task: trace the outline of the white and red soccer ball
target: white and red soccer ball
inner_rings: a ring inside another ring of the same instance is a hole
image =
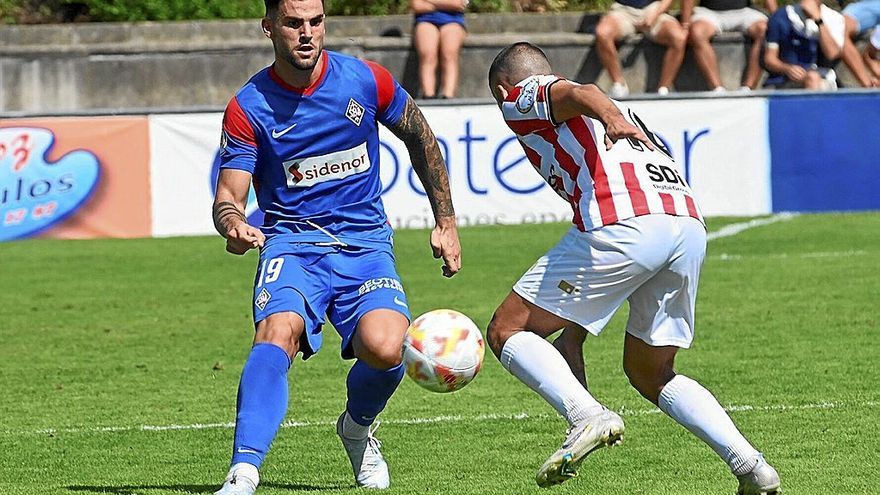
[[[459,390],[472,381],[482,366],[485,346],[483,338],[479,330],[470,318],[459,312],[447,309],[437,309],[424,314],[413,321],[407,332],[404,344],[403,361],[408,375],[420,386],[434,392],[444,393]]]

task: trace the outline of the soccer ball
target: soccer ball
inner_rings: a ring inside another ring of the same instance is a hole
[[[404,343],[403,361],[408,375],[420,386],[434,392],[446,393],[459,390],[472,381],[482,366],[484,351],[484,341],[478,328],[467,316],[454,310],[438,309],[426,313],[414,320],[408,329]]]

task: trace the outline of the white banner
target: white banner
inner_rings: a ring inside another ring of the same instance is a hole
[[[222,114],[204,114],[150,115],[150,141],[153,236],[200,235],[214,233],[211,213],[214,185],[212,178],[212,167],[219,148]]]
[[[717,99],[634,101],[629,104],[651,128],[664,140],[693,189],[705,215],[757,215],[771,212],[766,100],[757,98],[719,98]],[[423,111],[437,138],[447,162],[455,206],[461,225],[504,224],[569,221],[572,215],[568,204],[551,191],[527,162],[520,146],[502,120],[499,110],[493,105],[423,107]],[[153,199],[153,227],[155,236],[211,234],[213,230],[210,214],[222,115],[218,114],[150,115],[151,166]],[[387,214],[394,228],[426,228],[434,225],[428,202],[403,144],[386,129],[381,127],[380,172],[385,189],[383,200]],[[249,214],[257,208],[253,194],[248,206]]]
[[[679,169],[691,186],[705,216],[751,216],[771,213],[770,152],[768,134],[767,100],[763,98],[726,98],[707,99],[632,101],[630,105],[652,130],[664,140],[674,157]]]

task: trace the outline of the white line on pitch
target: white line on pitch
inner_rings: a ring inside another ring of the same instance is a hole
[[[848,257],[863,256],[869,253],[863,250],[849,250],[847,251],[813,252],[801,253],[781,253],[746,255],[722,253],[717,255],[707,256],[708,259],[717,259],[723,261],[732,261],[750,258],[761,259],[776,259],[799,258],[843,258]]]
[[[709,241],[717,239],[736,235],[746,230],[779,222],[789,220],[797,216],[796,213],[785,212],[765,218],[755,219],[745,222],[737,223],[726,225],[718,230],[707,234],[707,240]]]
[[[218,429],[234,429],[234,422],[222,422],[220,423],[200,423],[185,425],[150,425],[44,429],[17,431],[5,431],[4,434],[19,435],[70,433],[99,433],[172,431]],[[548,413],[530,414],[522,412],[507,414],[484,414],[471,416],[455,415],[445,415],[422,418],[392,418],[381,420],[386,424],[395,424],[410,425],[465,422],[510,421],[519,421],[533,419],[550,419],[558,416]],[[876,401],[864,401],[860,402],[826,402],[791,405],[782,404],[758,406],[752,405],[729,405],[725,409],[730,412],[756,412],[776,411],[780,412],[825,409],[875,408],[880,404]],[[322,421],[287,421],[282,424],[282,428],[302,428],[334,425],[336,420],[324,420]],[[656,408],[633,409],[621,408],[617,411],[623,416],[636,416],[660,414],[660,410]]]

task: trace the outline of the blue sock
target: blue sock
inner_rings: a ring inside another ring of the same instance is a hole
[[[280,347],[266,342],[254,345],[243,369],[238,391],[236,424],[233,447],[232,465],[242,462],[260,466],[284,418],[288,403],[288,388],[287,375],[291,362],[289,355]]]
[[[347,411],[355,422],[363,426],[369,426],[383,409],[401,381],[404,374],[404,368],[402,364],[386,370],[380,370],[372,368],[359,359],[351,369],[347,378],[348,399],[347,404]]]

